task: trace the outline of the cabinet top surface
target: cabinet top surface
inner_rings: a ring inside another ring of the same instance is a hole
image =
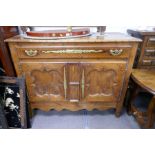
[[[132,34],[136,34],[137,33],[143,36],[147,35],[151,36],[155,36],[155,30],[147,30],[143,29],[145,30],[135,29],[128,29],[128,31],[127,29],[128,33]]]
[[[43,39],[31,39],[25,38],[21,35],[15,36],[11,38],[5,40],[5,42],[140,42],[141,40],[142,39],[138,39],[130,36],[126,34],[120,33],[116,33],[110,32],[112,33],[106,33],[102,35],[94,34],[93,34],[90,36],[78,38],[56,39],[49,39],[51,40]]]
[[[149,91],[149,92],[154,94],[155,96],[155,79],[154,81],[155,77],[155,70],[139,69],[133,69],[132,72],[132,78],[143,88]]]

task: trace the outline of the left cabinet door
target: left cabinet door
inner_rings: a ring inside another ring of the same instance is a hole
[[[34,62],[29,62],[25,61],[27,62],[22,62],[20,63],[22,68],[23,73],[25,74],[27,87],[29,94],[28,93],[30,101],[31,102],[46,102],[61,101],[65,101],[66,99],[67,91],[67,87],[66,68],[66,63],[64,62],[38,62],[32,61]]]

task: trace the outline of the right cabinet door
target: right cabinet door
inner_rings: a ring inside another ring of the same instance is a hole
[[[119,98],[120,97],[124,81],[126,69],[127,67],[127,62],[124,60],[87,60],[82,62],[81,63],[81,73],[82,71],[81,78],[81,100],[84,102],[116,102]]]

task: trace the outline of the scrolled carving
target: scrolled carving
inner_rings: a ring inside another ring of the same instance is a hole
[[[114,71],[116,70],[108,69],[104,69],[104,68],[100,70],[96,69],[94,69],[87,73],[86,78],[87,76],[86,83],[86,88],[88,93],[87,95],[93,96],[97,95],[112,96],[114,92],[113,93],[114,89],[114,88],[117,84],[116,75],[118,74]]]
[[[36,94],[41,95],[48,95],[59,96],[63,96],[63,82],[64,84],[62,76],[59,72],[59,71],[53,69],[49,70],[45,70],[47,69],[45,68],[42,70],[34,70],[31,72],[31,76],[33,80],[33,84],[32,84],[35,90]]]

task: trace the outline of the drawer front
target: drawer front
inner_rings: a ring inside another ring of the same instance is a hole
[[[142,62],[143,66],[150,66],[151,64],[151,60],[143,60]]]
[[[143,66],[155,67],[155,60],[143,60],[142,63]]]
[[[70,48],[64,49],[46,48],[37,48],[29,47],[31,48],[26,47],[28,48],[19,48],[17,49],[18,53],[18,57],[21,58],[29,59],[30,58],[66,58],[128,58],[131,50],[131,48],[127,47],[128,48],[116,47],[108,47],[95,49],[89,48],[86,49],[82,48]]]
[[[142,62],[142,66],[145,67],[149,67],[154,68],[155,66],[155,48],[146,48]]]
[[[155,49],[146,49],[145,52],[145,56],[151,57],[155,57]]]
[[[155,37],[150,37],[148,40],[147,45],[145,46],[150,47],[155,47]]]

